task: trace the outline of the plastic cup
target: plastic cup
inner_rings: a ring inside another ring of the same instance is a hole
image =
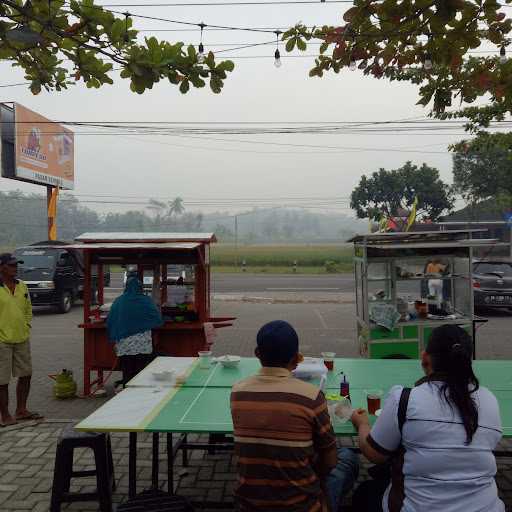
[[[327,406],[331,421],[332,424],[340,423],[340,424],[344,423],[349,420],[353,411],[350,400],[348,398],[337,395],[327,395]]]
[[[324,364],[327,368],[329,371],[333,371],[334,367],[334,360],[336,353],[334,352],[322,352],[321,355],[323,358]]]
[[[375,415],[377,410],[381,409],[381,400],[383,393],[383,391],[379,389],[372,389],[368,390],[364,390],[367,398],[367,407],[369,415]]]
[[[212,352],[210,351],[200,351],[198,352],[199,360],[199,367],[202,369],[209,369],[211,365],[211,360]]]

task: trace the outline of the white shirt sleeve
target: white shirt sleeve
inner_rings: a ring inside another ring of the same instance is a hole
[[[377,419],[369,435],[369,444],[377,451],[385,455],[389,455],[397,449],[401,442],[401,435],[398,424],[398,409],[400,398],[403,388],[402,386],[394,386],[390,391],[380,415]]]

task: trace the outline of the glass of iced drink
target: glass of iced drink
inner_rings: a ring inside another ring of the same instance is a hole
[[[365,391],[367,399],[367,410],[370,415],[375,415],[377,410],[381,409],[381,400],[383,393],[383,391],[379,389],[371,389]]]

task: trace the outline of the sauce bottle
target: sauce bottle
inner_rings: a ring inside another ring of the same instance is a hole
[[[347,380],[345,375],[343,373],[343,379],[340,384],[340,394],[342,397],[346,397],[350,399],[350,385],[348,380]]]

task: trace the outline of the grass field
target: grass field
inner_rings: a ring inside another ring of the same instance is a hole
[[[217,272],[242,272],[242,264],[244,260],[247,273],[293,273],[293,263],[297,261],[297,273],[306,274],[318,274],[340,272],[353,272],[353,246],[349,244],[327,245],[240,245],[237,251],[235,246],[230,244],[212,244],[211,255],[212,271]],[[121,267],[112,267],[111,272],[122,271]],[[7,251],[13,248],[0,248],[0,252]]]
[[[254,272],[291,273],[295,260],[297,263],[297,273],[304,273],[351,272],[353,267],[353,249],[351,245],[263,245],[239,246],[237,251],[235,245],[223,244],[213,244],[211,252],[211,261],[214,271],[227,272],[240,271],[243,261],[248,272]]]

